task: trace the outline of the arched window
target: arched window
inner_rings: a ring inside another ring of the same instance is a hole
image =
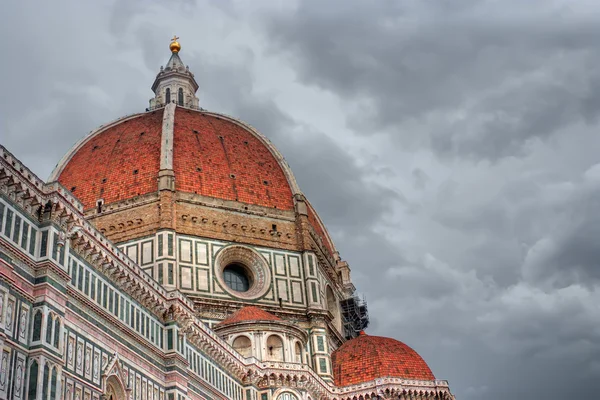
[[[288,392],[287,392],[280,394],[277,398],[277,400],[298,400],[298,398],[295,394]]]
[[[180,88],[178,90],[178,104],[181,106],[185,105],[184,104],[184,99],[183,90],[184,89]]]
[[[251,342],[249,338],[245,336],[239,336],[233,341],[232,346],[235,350],[243,356],[246,357],[250,357],[252,354],[252,346]]]
[[[223,271],[223,277],[226,284],[229,288],[235,291],[240,292],[247,292],[250,288],[250,280],[246,268],[242,264],[236,263],[232,263],[227,265]]]
[[[28,398],[31,399],[35,399],[37,394],[37,387],[38,373],[39,367],[38,363],[35,359],[31,364],[30,368],[29,377],[29,381]]]
[[[54,347],[59,348],[60,336],[60,329],[61,325],[60,320],[58,317],[55,319],[54,326]]]
[[[296,342],[295,345],[295,362],[298,363],[302,363],[302,347],[300,343],[301,342]]]
[[[283,342],[279,336],[275,335],[270,335],[267,340],[267,361],[284,361],[284,357]]]
[[[127,396],[126,395],[123,384],[115,375],[111,375],[107,380],[106,384],[106,388],[105,395],[107,399],[114,400],[125,400]],[[138,393],[140,393],[139,380],[137,385]]]
[[[38,310],[35,314],[34,318],[33,329],[32,341],[38,341],[41,339],[42,321],[42,312]]]
[[[47,361],[44,367],[43,380],[42,390],[43,388],[43,393],[42,397],[46,398],[48,394],[49,381],[50,377],[50,371]]]
[[[54,367],[51,374],[52,378],[51,381],[50,396],[50,400],[57,400],[56,394],[57,390],[58,381],[57,376],[58,375],[56,366]]]
[[[166,102],[167,104],[171,102],[171,93],[170,88],[167,88],[166,91]]]
[[[49,314],[47,318],[46,334],[45,338],[47,343],[51,344],[52,342],[52,334],[53,322],[54,314]]]

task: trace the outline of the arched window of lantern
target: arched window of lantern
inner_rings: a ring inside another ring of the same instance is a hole
[[[267,346],[267,361],[284,361],[284,355],[283,340],[277,335],[272,335],[267,338],[266,348]]]
[[[171,93],[170,88],[167,88],[166,91],[166,102],[167,104],[171,102]]]
[[[244,357],[250,357],[252,354],[252,345],[251,341],[248,337],[244,336],[239,336],[233,340],[232,347],[239,353]]]
[[[181,106],[185,105],[184,104],[184,97],[183,90],[184,89],[180,88],[178,90],[178,104]]]
[[[106,383],[106,387],[104,395],[105,395],[107,399],[112,400],[124,400],[129,397],[127,397],[123,384],[119,378],[115,374],[108,377]],[[138,394],[140,389],[138,385],[137,388]],[[139,386],[139,380],[138,383]]]
[[[297,341],[295,344],[294,349],[295,362],[298,363],[302,363],[302,348],[301,343]]]

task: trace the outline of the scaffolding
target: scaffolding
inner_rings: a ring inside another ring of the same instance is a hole
[[[359,332],[366,328],[369,323],[369,319],[366,301],[364,297],[353,296],[340,301],[342,313],[345,337],[348,339],[358,336]]]

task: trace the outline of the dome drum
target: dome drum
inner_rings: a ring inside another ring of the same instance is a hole
[[[215,326],[214,331],[245,357],[254,357],[263,362],[281,362],[304,363],[306,359],[304,351],[308,338],[306,330],[289,321],[284,320],[257,307],[248,306],[239,310],[223,321]]]

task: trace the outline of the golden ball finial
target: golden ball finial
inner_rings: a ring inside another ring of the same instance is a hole
[[[174,36],[171,40],[170,46],[169,47],[172,53],[177,53],[181,50],[181,46],[179,42],[177,41],[179,38],[180,37]]]

